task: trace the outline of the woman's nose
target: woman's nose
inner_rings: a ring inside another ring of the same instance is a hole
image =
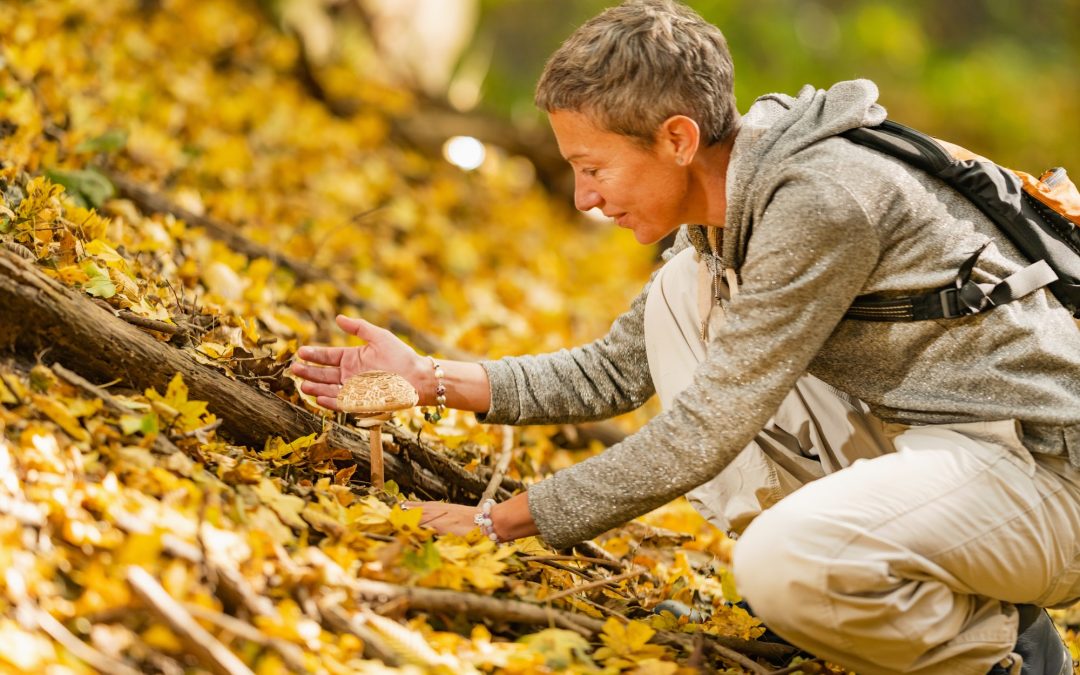
[[[579,210],[583,212],[599,207],[603,204],[603,200],[598,192],[592,189],[575,185],[574,197],[575,207]]]

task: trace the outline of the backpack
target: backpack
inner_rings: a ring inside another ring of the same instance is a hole
[[[984,213],[1032,263],[997,284],[977,283],[969,280],[976,261],[988,244],[975,251],[960,267],[953,284],[921,294],[901,297],[866,295],[857,297],[844,318],[873,321],[913,321],[970,316],[1022,297],[1040,288],[1047,287],[1075,318],[1080,318],[1080,193],[1061,167],[1049,170],[1037,179],[1026,173],[1005,168],[959,147],[889,120],[878,126],[854,129],[841,134],[847,139],[901,160],[941,179],[968,199]]]

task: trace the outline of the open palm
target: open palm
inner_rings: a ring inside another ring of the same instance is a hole
[[[318,405],[334,410],[339,410],[337,399],[342,383],[359,373],[375,370],[393,372],[405,378],[421,393],[421,403],[425,402],[424,388],[420,380],[424,363],[422,358],[411,348],[389,331],[361,319],[338,315],[336,321],[340,328],[365,340],[367,344],[357,347],[333,347],[303,346],[297,352],[298,359],[291,368],[292,372],[302,379],[301,390],[305,393],[316,397]]]

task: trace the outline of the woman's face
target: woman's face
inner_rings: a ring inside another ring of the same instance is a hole
[[[676,149],[663,141],[647,149],[630,137],[602,129],[588,114],[562,110],[550,113],[549,117],[561,154],[573,166],[575,181],[575,207],[582,211],[598,208],[621,227],[631,229],[640,243],[649,244],[658,241],[682,224],[689,182],[687,168],[679,164]]]

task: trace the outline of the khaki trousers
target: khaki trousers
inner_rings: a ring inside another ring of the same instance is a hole
[[[861,404],[810,376],[803,377],[758,437],[717,477],[687,497],[717,527],[742,534],[734,550],[734,571],[740,591],[768,626],[797,646],[863,674],[899,673],[980,675],[1011,652],[1018,632],[1015,604],[1066,605],[1080,597],[1080,473],[1063,458],[1030,454],[1024,447],[1014,420],[883,429]],[[687,249],[669,261],[655,280],[646,305],[645,324],[649,365],[662,405],[667,406],[689,382],[706,349],[700,335],[696,253]]]

